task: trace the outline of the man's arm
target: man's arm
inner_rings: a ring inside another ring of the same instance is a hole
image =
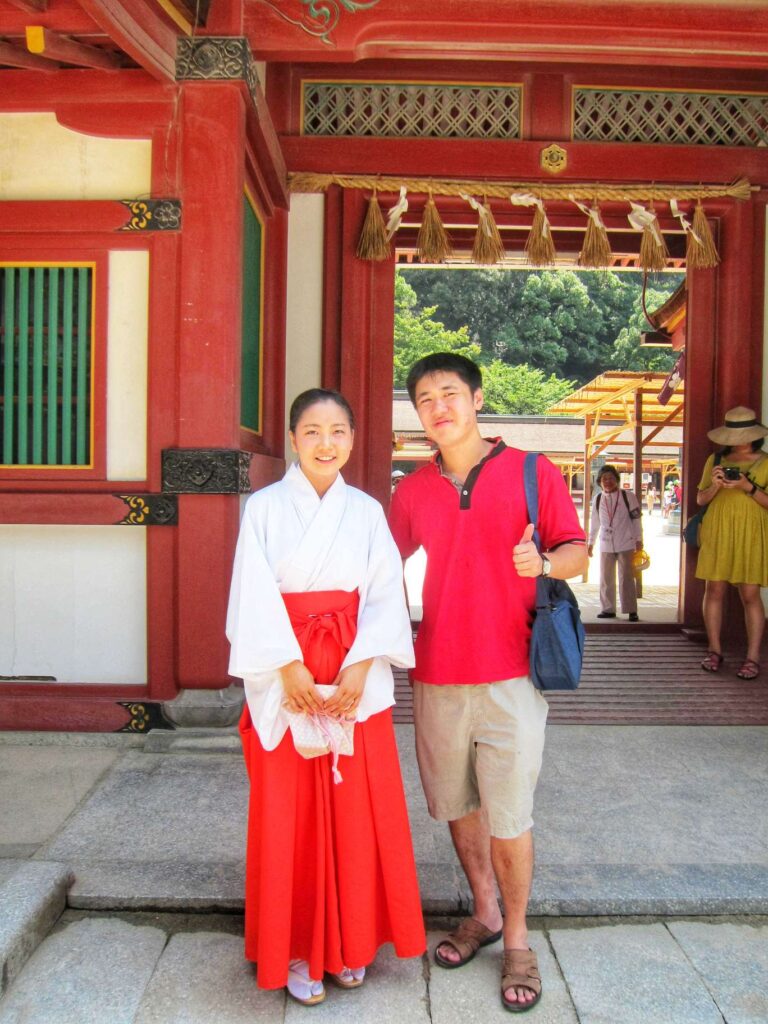
[[[583,542],[563,543],[545,554],[552,567],[549,578],[568,579],[586,572],[588,564],[587,549]],[[533,527],[529,524],[524,533],[520,543],[513,548],[513,561],[518,574],[525,577],[537,577],[541,575],[543,564],[542,557],[539,553],[532,539]]]
[[[567,579],[586,573],[588,566],[588,558],[586,546],[582,543],[570,543],[561,545],[554,550],[545,553],[552,565],[552,570],[550,576],[559,579]]]

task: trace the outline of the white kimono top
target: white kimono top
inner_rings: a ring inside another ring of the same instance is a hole
[[[394,684],[391,666],[412,667],[414,663],[411,626],[404,594],[401,559],[379,503],[338,476],[321,500],[298,466],[293,464],[281,481],[254,493],[246,502],[235,556],[226,631],[231,647],[229,674],[242,678],[253,725],[265,750],[276,749],[289,725],[282,703],[284,693],[278,668],[303,657],[282,598],[281,593],[332,590],[359,591],[357,635],[341,667],[373,657],[356,717],[360,722],[394,704]]]

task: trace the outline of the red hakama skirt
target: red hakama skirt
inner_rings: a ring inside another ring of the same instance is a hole
[[[307,960],[311,978],[371,964],[380,945],[391,941],[398,957],[421,956],[426,944],[410,831],[390,708],[354,726],[354,755],[340,757],[342,784],[332,782],[330,754],[306,760],[295,751],[289,730],[274,751],[263,750],[246,706],[239,726],[251,784],[246,859],[245,956],[257,964],[257,984],[267,990],[286,986],[289,959]],[[283,594],[306,664],[318,683],[332,683],[355,636],[358,594],[336,591]]]

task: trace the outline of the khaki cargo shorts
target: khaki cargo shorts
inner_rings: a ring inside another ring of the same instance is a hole
[[[514,838],[532,827],[533,796],[541,767],[548,705],[528,676],[483,685],[434,685],[414,682],[414,709],[417,760],[430,814],[434,819],[449,821],[458,819],[481,808],[486,812],[492,837]]]

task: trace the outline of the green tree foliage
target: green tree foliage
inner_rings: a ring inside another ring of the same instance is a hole
[[[542,370],[545,376],[574,378],[581,385],[606,370],[666,369],[674,362],[667,351],[639,349],[640,331],[647,328],[641,310],[642,274],[629,272],[613,273],[602,271],[518,271],[493,269],[463,270],[417,270],[405,272],[417,296],[417,307],[423,310],[434,306],[446,330],[457,331],[466,326],[470,340],[481,347],[481,361],[487,364],[496,359],[511,365],[523,363]],[[655,275],[646,297],[647,309],[656,309],[679,285],[682,274]]]
[[[470,341],[467,327],[463,326],[456,330],[447,330],[443,324],[432,319],[436,310],[435,306],[419,308],[415,291],[399,272],[395,279],[394,356],[394,388],[405,388],[409,367],[420,358],[433,352],[440,351],[456,352],[478,362],[481,356],[480,347]]]
[[[409,368],[418,359],[435,351],[450,351],[469,357],[482,365],[485,409],[492,412],[514,414],[538,414],[573,390],[574,382],[567,380],[561,380],[553,375],[548,376],[540,369],[526,365],[513,366],[498,359],[486,360],[480,346],[471,341],[466,325],[452,331],[433,319],[436,307],[418,308],[416,293],[404,276],[398,272],[395,283],[394,361],[394,387],[404,389]]]
[[[574,381],[560,379],[553,374],[546,378],[542,370],[531,367],[526,364],[512,366],[497,359],[482,367],[483,378],[484,412],[515,415],[542,415],[549,408],[575,389]]]

